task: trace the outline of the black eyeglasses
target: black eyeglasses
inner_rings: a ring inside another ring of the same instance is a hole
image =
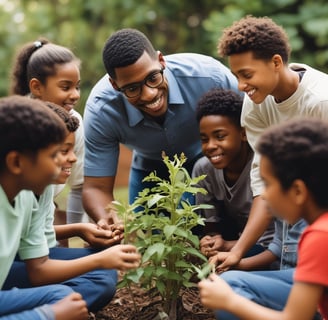
[[[119,91],[123,93],[126,97],[130,98],[134,98],[140,95],[142,91],[142,87],[145,85],[151,88],[155,88],[159,86],[163,83],[164,78],[163,74],[164,68],[160,69],[162,70],[155,71],[148,75],[144,80],[140,82],[132,83],[117,89]]]

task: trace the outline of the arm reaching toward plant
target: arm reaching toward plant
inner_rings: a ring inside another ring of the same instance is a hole
[[[49,259],[48,256],[29,260],[25,260],[30,280],[33,285],[41,285],[61,282],[66,280],[96,269],[116,269],[124,271],[138,267],[140,263],[141,257],[134,245],[127,244],[125,245],[116,245],[101,251],[81,258],[70,260],[59,260]]]
[[[237,316],[238,318],[246,320],[260,320],[264,319],[269,320],[306,320],[313,319],[317,309],[317,305],[323,292],[323,287],[319,285],[299,282],[295,283],[292,289],[285,308],[281,311],[278,311],[267,308],[257,304],[235,293],[229,285],[225,281],[215,274],[211,274],[208,278],[199,282],[200,296],[202,304],[207,307],[214,310],[224,310]]]
[[[97,225],[103,229],[111,230],[116,229],[113,225],[120,224],[121,222],[118,218],[115,210],[112,209],[108,211],[106,209],[111,203],[114,199],[113,191],[114,187],[115,177],[85,177],[82,197],[83,201],[83,205],[88,215],[95,221]]]
[[[216,263],[218,272],[226,271],[232,267],[238,264],[242,258],[246,253],[256,242],[264,232],[267,228],[272,220],[272,217],[267,208],[266,203],[260,196],[254,197],[254,199],[250,214],[246,226],[237,242],[229,252],[219,252],[212,261]]]

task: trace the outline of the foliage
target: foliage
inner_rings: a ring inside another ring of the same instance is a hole
[[[155,171],[143,180],[154,182],[156,187],[143,189],[132,205],[126,206],[116,201],[114,205],[125,226],[125,241],[136,245],[142,255],[142,262],[140,267],[125,274],[119,287],[128,286],[132,283],[138,283],[145,288],[158,290],[163,299],[165,305],[164,309],[167,313],[171,308],[171,303],[177,300],[181,286],[188,287],[194,285],[190,278],[200,272],[199,265],[204,263],[208,260],[200,253],[198,237],[192,233],[193,228],[199,225],[204,225],[204,221],[196,211],[202,209],[211,207],[205,204],[197,205],[190,204],[189,200],[184,198],[187,192],[193,195],[199,192],[206,193],[205,189],[196,186],[205,176],[191,178],[183,165],[186,160],[183,154],[179,158],[176,154],[172,161],[164,155],[163,160],[168,169],[169,175],[169,180],[165,180],[157,176]],[[171,314],[170,319],[174,319]]]
[[[105,41],[112,32],[123,27],[132,27],[137,28],[146,33],[152,41],[156,49],[161,50],[165,55],[177,52],[194,52],[217,56],[216,45],[223,29],[234,21],[247,14],[252,14],[256,16],[269,16],[284,27],[289,35],[293,51],[291,60],[297,62],[304,62],[323,71],[328,72],[328,8],[326,0],[253,0],[249,1],[239,0],[219,0],[215,1],[205,0],[183,0],[179,1],[169,0],[158,1],[154,0],[134,1],[104,0],[86,1],[80,0],[56,0],[48,1],[26,0],[0,0],[0,17],[2,24],[0,31],[1,48],[0,53],[0,96],[6,95],[8,88],[8,79],[10,64],[15,50],[27,41],[33,41],[41,35],[47,37],[54,42],[70,47],[82,61],[82,96],[78,111],[83,112],[85,101],[92,87],[104,74],[101,53]]]

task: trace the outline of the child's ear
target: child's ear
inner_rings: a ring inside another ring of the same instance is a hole
[[[283,65],[283,61],[281,56],[279,54],[275,54],[272,58],[273,63],[275,68],[279,68]]]
[[[15,151],[12,151],[8,153],[6,157],[6,161],[7,169],[12,173],[16,175],[20,174],[21,172],[21,155],[19,152]]]
[[[297,179],[293,182],[292,186],[294,195],[295,203],[298,205],[302,205],[306,200],[308,196],[308,190],[303,180],[299,179]]]
[[[241,128],[241,140],[245,142],[247,141],[247,137],[245,128]]]
[[[29,86],[31,94],[36,98],[40,98],[42,95],[42,91],[41,93],[42,88],[42,84],[41,83],[38,79],[34,78],[32,78],[29,83]]]

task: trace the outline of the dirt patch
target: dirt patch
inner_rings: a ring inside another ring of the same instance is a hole
[[[113,299],[109,304],[96,314],[90,316],[89,320],[158,320],[162,319],[159,314],[161,310],[161,298],[158,296],[152,296],[144,290],[137,287],[132,287],[130,292],[127,288],[118,289]],[[200,302],[198,290],[195,286],[194,288],[183,289],[180,294],[181,298],[181,303],[177,312],[177,320],[216,320],[212,311],[204,308]]]

